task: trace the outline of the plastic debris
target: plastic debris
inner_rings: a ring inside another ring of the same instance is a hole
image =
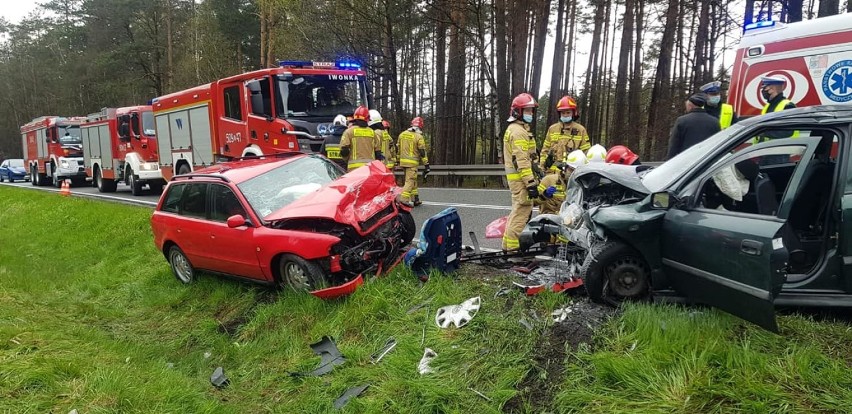
[[[505,232],[505,230],[508,220],[508,216],[504,216],[493,221],[486,226],[486,238],[502,238]]]
[[[574,310],[568,306],[560,309],[554,310],[551,314],[554,322],[558,323],[563,321],[567,319],[570,314]]]
[[[375,353],[371,355],[370,360],[372,364],[376,364],[387,354],[396,347],[397,343],[394,337],[390,337],[382,348]]]
[[[338,349],[334,341],[329,336],[324,336],[320,341],[310,346],[314,353],[320,356],[321,360],[319,366],[308,374],[309,375],[318,376],[323,375],[333,370],[335,366],[345,363],[345,358]]]
[[[459,328],[465,326],[477,313],[481,305],[481,297],[473,297],[458,305],[452,305],[439,308],[435,318],[436,324],[442,328],[447,328],[452,324]]]
[[[169,362],[169,363],[166,364],[166,367],[169,369],[174,369],[175,366],[174,363]]]
[[[203,356],[204,356],[204,359],[209,359],[212,355],[212,353],[208,351],[209,352],[205,352]]]
[[[489,402],[493,400],[480,392],[470,387],[468,387],[468,389]]]
[[[78,413],[77,409],[73,409],[67,414],[78,414]]]
[[[217,388],[221,388],[225,387],[229,384],[229,380],[226,376],[222,367],[217,367],[214,371],[210,378],[211,384]]]
[[[418,365],[418,370],[421,375],[429,373],[433,373],[435,371],[430,367],[430,363],[436,356],[437,358],[437,353],[429,348],[425,348],[423,356],[420,361]]]
[[[534,329],[531,323],[524,318],[521,318],[518,322],[528,330],[531,331]]]
[[[343,393],[340,397],[336,399],[333,405],[335,409],[340,409],[348,403],[351,399],[356,397],[362,394],[371,384],[365,384],[363,385],[350,388]]]

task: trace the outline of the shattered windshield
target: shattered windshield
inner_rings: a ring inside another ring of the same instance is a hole
[[[642,178],[642,184],[652,193],[666,190],[669,186],[686,172],[710,155],[713,150],[725,144],[731,136],[739,132],[743,127],[735,124],[730,127],[689,148],[668,161],[646,173]]]
[[[290,80],[278,79],[278,86],[277,107],[285,109],[278,114],[286,118],[305,118],[314,117],[331,118],[338,114],[352,114],[357,106],[365,104],[366,91],[363,86],[363,79],[356,75],[330,75],[298,75]]]
[[[288,163],[260,175],[238,185],[238,187],[257,214],[265,220],[267,216],[294,202],[307,194],[315,192],[344,174],[336,165],[324,158],[316,156],[309,156]]]
[[[65,126],[59,125],[57,127],[59,139],[60,144],[82,144],[82,140],[79,126]]]

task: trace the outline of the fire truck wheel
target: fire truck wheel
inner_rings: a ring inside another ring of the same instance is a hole
[[[192,283],[195,279],[194,269],[188,259],[179,247],[174,245],[169,248],[168,257],[170,266],[175,277],[181,282],[185,284]]]
[[[161,194],[163,190],[163,183],[159,182],[151,182],[148,184],[150,189],[153,194]]]
[[[321,289],[327,287],[326,279],[323,271],[317,264],[292,254],[285,254],[280,257],[278,262],[279,276],[279,286],[283,288],[289,288],[298,291],[311,291]]]
[[[61,188],[62,184],[62,180],[60,178],[57,174],[57,169],[54,164],[51,164],[51,173],[52,171],[51,177],[47,179],[56,188]]]
[[[127,168],[125,177],[127,177],[127,183],[131,189],[132,195],[137,196],[142,195],[142,184],[135,175],[131,168]]]
[[[115,180],[103,178],[102,174],[100,169],[96,169],[94,173],[95,177],[94,176],[95,185],[101,193],[115,192],[117,187]]]
[[[31,182],[32,186],[40,186],[40,177],[35,167],[30,167],[31,173]]]

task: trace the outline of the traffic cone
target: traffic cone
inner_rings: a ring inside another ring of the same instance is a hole
[[[60,191],[60,195],[65,196],[70,196],[71,194],[69,182],[68,180],[63,180]]]

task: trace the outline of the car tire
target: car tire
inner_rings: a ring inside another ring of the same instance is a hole
[[[168,249],[168,259],[173,274],[177,280],[184,284],[189,284],[195,281],[195,272],[191,263],[181,249],[178,246],[174,245]]]
[[[142,195],[142,189],[143,185],[135,175],[131,167],[127,167],[125,175],[125,180],[129,186],[131,190],[132,195],[137,196]]]
[[[100,193],[106,193],[115,192],[117,188],[117,184],[115,180],[109,179],[104,178],[100,169],[99,168],[95,170],[94,176],[95,185]]]
[[[408,245],[413,239],[416,235],[416,224],[413,217],[410,213],[406,211],[400,210],[398,214],[402,228],[402,241],[403,245]]]
[[[592,247],[591,254],[587,255],[580,272],[580,276],[583,281],[589,296],[593,301],[617,306],[624,301],[639,301],[647,299],[650,294],[650,269],[641,254],[624,243],[616,241],[609,241]]]
[[[288,288],[297,291],[312,291],[322,289],[328,286],[327,279],[324,271],[315,263],[304,259],[296,255],[290,254],[284,254],[279,259],[278,264],[279,286],[283,288]]]
[[[3,183],[5,179],[4,178],[1,174],[0,176],[0,183]],[[10,178],[10,182],[12,182],[11,180]]]

